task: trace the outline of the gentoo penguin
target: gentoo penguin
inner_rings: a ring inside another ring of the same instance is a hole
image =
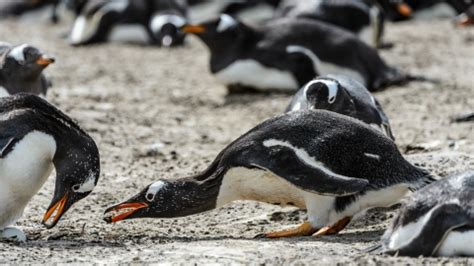
[[[384,112],[380,104],[363,85],[353,79],[343,76],[329,75],[325,77],[319,77],[309,82],[297,92],[286,109],[286,112],[302,110],[303,109],[324,109],[346,115],[360,120],[382,131],[388,138],[394,139],[389,122],[388,118]]]
[[[56,181],[53,199],[44,216],[43,223],[48,229],[54,227],[67,210],[76,202],[89,195],[96,185],[100,174],[100,165],[98,149],[93,139],[75,123],[72,119],[38,96],[30,94],[19,94],[0,98],[0,125],[1,129],[0,134],[0,226],[1,236],[11,235],[12,231],[21,239],[25,237],[19,230],[8,228],[20,218],[26,205],[39,190],[47,179],[54,166],[56,174]]]
[[[374,49],[359,40],[355,35],[338,27],[322,22],[310,19],[302,19],[286,18],[273,20],[261,27],[251,27],[224,13],[218,18],[199,25],[185,25],[182,30],[187,33],[192,33],[199,37],[209,48],[211,54],[210,69],[213,74],[230,89],[250,88],[260,91],[270,90],[295,91],[318,75],[335,74],[343,74],[351,77],[359,81],[371,91],[379,90],[391,85],[402,84],[418,78],[402,73],[394,68],[387,65]]]
[[[239,19],[248,23],[254,24],[258,24],[267,20],[274,18],[277,8],[281,5],[281,0],[235,0],[233,1],[227,1],[220,10],[219,14],[223,13],[228,14]]]
[[[28,12],[37,10],[43,8],[48,7],[52,7],[51,17],[51,21],[55,23],[59,20],[57,13],[57,8],[59,4],[60,0],[17,0],[13,1],[0,1],[0,19],[2,18],[15,17],[20,16]]]
[[[113,1],[103,0],[95,0],[72,5],[79,14],[76,18],[70,36],[70,41],[72,45],[83,45],[95,43],[106,42],[113,28],[118,25],[125,24],[136,24],[141,25],[145,28],[152,43],[165,46],[173,46],[182,44],[184,39],[184,34],[178,29],[186,23],[187,18],[185,1],[181,0],[117,0]]]
[[[269,237],[280,237],[315,234],[320,235],[337,233],[345,227],[354,215],[368,208],[393,205],[409,191],[418,189],[431,182],[432,178],[428,173],[412,165],[404,159],[393,142],[378,131],[368,125],[350,117],[324,110],[303,110],[285,114],[265,121],[235,140],[221,152],[206,170],[196,175],[175,180],[160,180],[148,186],[131,199],[107,209],[105,221],[112,222],[135,218],[153,218],[185,216],[210,210],[236,200],[253,200],[282,205],[291,205],[308,209],[308,221],[297,229],[265,234]]]
[[[359,36],[359,38],[368,44],[375,47],[380,47],[384,28],[384,16],[383,12],[375,0],[368,4],[369,0],[307,0],[286,0],[280,6],[278,12],[278,16],[285,17],[300,17],[320,20],[343,28]]]
[[[7,43],[0,42],[0,97],[22,92],[32,93],[38,95],[45,95],[50,84],[46,79],[42,72],[49,64],[54,63],[55,59],[52,57],[46,55],[40,51],[38,49],[27,44],[16,45],[14,46]]]
[[[404,201],[397,215],[389,228],[382,237],[381,246],[374,249],[389,254],[396,254],[400,256],[474,256],[474,171],[465,173],[438,181],[416,192],[408,199]]]

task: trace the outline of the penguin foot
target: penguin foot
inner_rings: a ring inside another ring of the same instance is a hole
[[[333,235],[338,233],[342,230],[348,225],[351,220],[351,217],[344,217],[344,218],[340,220],[331,226],[327,226],[322,228],[312,235],[314,236]]]
[[[270,232],[265,234],[258,235],[257,238],[259,237],[264,238],[275,238],[288,237],[305,236],[309,236],[311,235],[319,229],[314,228],[310,223],[307,221],[295,228],[286,230]]]
[[[24,233],[24,232],[17,228],[11,227],[7,227],[0,231],[0,241],[8,241],[25,242],[26,240],[26,236]]]

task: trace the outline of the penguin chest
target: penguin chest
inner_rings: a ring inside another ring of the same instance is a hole
[[[468,230],[466,231],[451,231],[442,243],[437,252],[437,256],[474,256],[474,230]]]
[[[298,90],[299,85],[295,77],[291,72],[270,67],[265,66],[255,60],[249,59],[244,60],[237,60],[215,74],[216,78],[223,83],[227,85],[240,85],[252,87],[258,90]]]
[[[237,200],[252,200],[281,205],[293,205],[300,208],[305,208],[304,195],[304,191],[296,187],[280,177],[270,172],[255,168],[251,169],[243,167],[235,167],[227,171],[222,181],[217,200],[217,206],[222,206],[230,202]]]
[[[4,158],[0,159],[0,227],[8,225],[18,219],[27,203],[40,189],[50,174],[53,168],[52,159],[56,150],[56,143],[53,137],[47,134],[38,131],[34,131],[29,133],[20,141],[14,146],[12,151],[7,154]]]

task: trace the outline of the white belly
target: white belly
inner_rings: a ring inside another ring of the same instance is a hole
[[[10,95],[6,89],[7,88],[5,88],[1,86],[0,87],[0,97],[5,97],[10,96]]]
[[[33,131],[25,136],[22,140],[15,145],[13,150],[4,158],[0,160],[0,229],[12,224],[20,217],[28,201],[37,193],[44,183],[51,172],[53,167],[52,163],[52,159],[56,150],[56,143],[53,137],[47,134],[37,131]]]
[[[299,87],[298,83],[292,73],[290,72],[264,66],[256,61],[248,59],[249,60],[238,60],[215,74],[218,80],[227,85],[238,84],[253,87],[260,90],[276,89],[277,90],[292,90],[296,91]]]
[[[219,207],[236,200],[252,200],[275,204],[288,205],[293,205],[301,208],[305,208],[304,196],[304,192],[285,180],[275,175],[270,172],[258,169],[250,169],[242,167],[237,167],[229,170],[228,171],[223,178],[222,183],[217,200],[217,206]]]
[[[452,231],[448,235],[439,248],[437,252],[437,256],[474,256],[474,229],[469,231],[461,232]]]
[[[330,216],[330,221],[334,222],[345,217],[349,216],[353,216],[366,210],[377,207],[388,207],[393,205],[399,202],[409,191],[408,187],[405,185],[398,185],[375,191],[368,191],[362,196],[358,198],[351,204],[346,207],[343,211],[338,213],[334,211]],[[380,156],[373,154],[366,154],[366,156],[372,155],[374,160],[377,160],[376,156]]]
[[[363,28],[358,34],[359,39],[361,40],[370,46],[375,46],[375,38],[377,37],[374,37],[375,33],[373,30],[372,26],[367,26]]]

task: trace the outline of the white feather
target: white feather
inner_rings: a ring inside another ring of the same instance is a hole
[[[28,45],[27,44],[23,44],[15,47],[9,52],[8,57],[12,58],[19,62],[21,62],[25,61],[24,53],[24,49],[28,47]]]
[[[222,14],[220,17],[218,27],[217,25],[216,31],[218,32],[222,32],[237,25],[237,21],[233,18],[230,16],[226,14]]]
[[[5,97],[10,96],[10,95],[6,89],[7,88],[5,88],[2,86],[0,86],[0,97]]]
[[[437,252],[437,256],[474,256],[474,230],[470,230],[462,232],[458,231],[451,231],[442,243]]]
[[[90,170],[88,178],[83,182],[85,183],[80,184],[78,189],[73,191],[80,193],[85,193],[90,192],[95,188],[96,182],[96,173],[91,171]]]
[[[317,83],[323,83],[328,89],[328,103],[332,104],[336,100],[336,96],[338,91],[338,85],[335,81],[322,79],[311,80],[308,84],[305,85],[304,92],[306,99],[308,102],[307,95],[307,90],[313,85]]]
[[[264,66],[256,61],[248,59],[249,60],[239,60],[233,63],[224,69],[215,74],[216,78],[227,85],[238,84],[253,87],[262,90],[268,89],[289,90],[297,90],[299,86],[294,76],[290,72]]]
[[[163,26],[166,24],[170,23],[174,25],[178,28],[183,27],[181,26],[185,25],[186,21],[183,17],[177,15],[171,14],[155,14],[152,19],[150,23],[150,27],[154,33],[155,32],[160,32]]]

